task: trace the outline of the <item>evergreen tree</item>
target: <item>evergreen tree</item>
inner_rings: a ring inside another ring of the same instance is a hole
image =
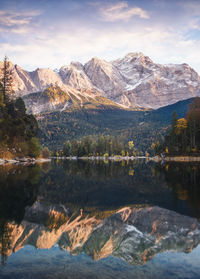
[[[13,79],[12,77],[12,73],[10,69],[10,63],[6,55],[3,62],[3,67],[1,68],[2,76],[0,80],[1,85],[0,90],[1,94],[2,92],[3,100],[6,104],[10,102],[12,98],[13,93],[12,86]]]
[[[175,132],[177,124],[178,119],[177,114],[177,113],[175,110],[172,115],[172,119],[171,123],[172,131]]]
[[[198,147],[197,146],[199,147],[200,143],[200,98],[197,97],[189,106],[189,109],[187,114],[186,117],[188,124],[188,129],[190,140],[190,149],[194,149]]]
[[[15,103],[15,105],[14,103],[16,113],[20,116],[22,116],[26,114],[26,109],[24,101],[23,102],[22,98],[18,98]]]
[[[0,157],[6,158],[10,158],[14,156],[26,156],[37,157],[40,152],[39,142],[37,138],[38,132],[38,125],[36,120],[34,116],[26,114],[26,110],[24,102],[21,98],[15,99],[13,98],[12,81],[12,74],[10,70],[9,62],[7,57],[5,57],[2,68],[0,70],[1,72],[0,77]]]
[[[176,111],[174,111],[172,115],[171,127],[170,136],[170,140],[168,146],[169,144],[169,148],[171,152],[176,152],[177,150],[177,136],[176,132],[178,119]]]

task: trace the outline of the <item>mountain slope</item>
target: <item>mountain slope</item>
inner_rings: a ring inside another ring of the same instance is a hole
[[[113,64],[105,61],[106,60],[101,60],[97,58],[94,58],[84,65],[84,68],[86,73],[89,77],[94,85],[101,90],[102,90],[104,96],[105,96],[114,100],[116,96],[122,92],[126,84],[123,78],[120,73]]]
[[[76,89],[90,89],[90,90],[94,88],[94,86],[89,78],[86,74],[84,70],[84,68],[82,64],[78,62],[73,62],[69,65],[71,66],[62,66],[59,71],[59,75],[61,76],[63,83],[67,84],[72,87]]]
[[[196,72],[186,64],[176,65],[163,65],[155,64],[149,57],[145,56],[141,53],[130,53],[123,58],[112,62],[112,63],[118,70],[127,82],[126,88],[126,91],[115,99],[118,103],[126,105],[131,108],[133,104],[151,108],[157,108],[172,104],[180,100],[186,99],[200,95],[200,78]]]
[[[58,85],[48,87],[43,91],[33,93],[23,96],[23,99],[27,108],[27,112],[36,115],[43,113],[59,112],[60,113],[64,111],[74,109],[74,110],[83,108],[100,108],[120,108],[120,105],[117,104],[106,98],[101,96],[99,92],[94,89],[91,90],[87,89],[83,89],[80,91],[74,89],[70,87],[65,86],[65,90],[61,89]]]

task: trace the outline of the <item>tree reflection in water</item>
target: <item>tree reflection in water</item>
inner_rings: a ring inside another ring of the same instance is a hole
[[[39,185],[38,184],[40,176],[41,171],[39,165],[33,165],[25,167],[21,166],[8,165],[0,166],[0,244],[1,262],[3,266],[7,257],[7,253],[10,248],[11,237],[14,227],[11,222],[14,222],[20,224],[24,217],[25,211],[26,206],[31,206],[35,201],[37,197]]]

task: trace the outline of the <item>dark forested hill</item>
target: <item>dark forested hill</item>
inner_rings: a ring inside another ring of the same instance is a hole
[[[133,111],[114,108],[88,109],[80,108],[82,109],[73,109],[60,112],[47,113],[38,115],[37,119],[41,128],[40,135],[40,140],[43,145],[46,145],[52,149],[61,148],[66,140],[79,139],[85,136],[91,135],[95,136],[100,134],[117,136],[123,141],[133,140],[136,148],[143,152],[147,150],[151,151],[152,143],[155,143],[159,138],[164,136],[168,127],[171,122],[172,113],[176,111],[179,118],[184,117],[188,109],[188,105],[194,98],[182,101],[175,104],[164,107],[157,110],[141,111]]]

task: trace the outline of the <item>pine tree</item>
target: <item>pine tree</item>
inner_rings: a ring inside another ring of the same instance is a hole
[[[178,119],[176,111],[174,111],[172,115],[171,127],[170,136],[170,141],[168,142],[170,151],[171,152],[177,151],[177,136],[176,132],[177,128]]]
[[[189,110],[186,117],[188,124],[189,133],[190,141],[190,147],[191,149],[196,148],[197,145],[199,145],[200,137],[200,98],[196,97],[193,102],[189,105]]]
[[[7,104],[11,101],[13,93],[12,86],[13,79],[12,77],[12,73],[10,69],[10,63],[7,57],[6,55],[3,62],[3,66],[0,70],[1,72],[0,85],[1,83],[0,92],[2,94],[4,103]]]
[[[171,128],[173,132],[176,130],[177,123],[178,119],[176,111],[174,111],[172,115]]]

